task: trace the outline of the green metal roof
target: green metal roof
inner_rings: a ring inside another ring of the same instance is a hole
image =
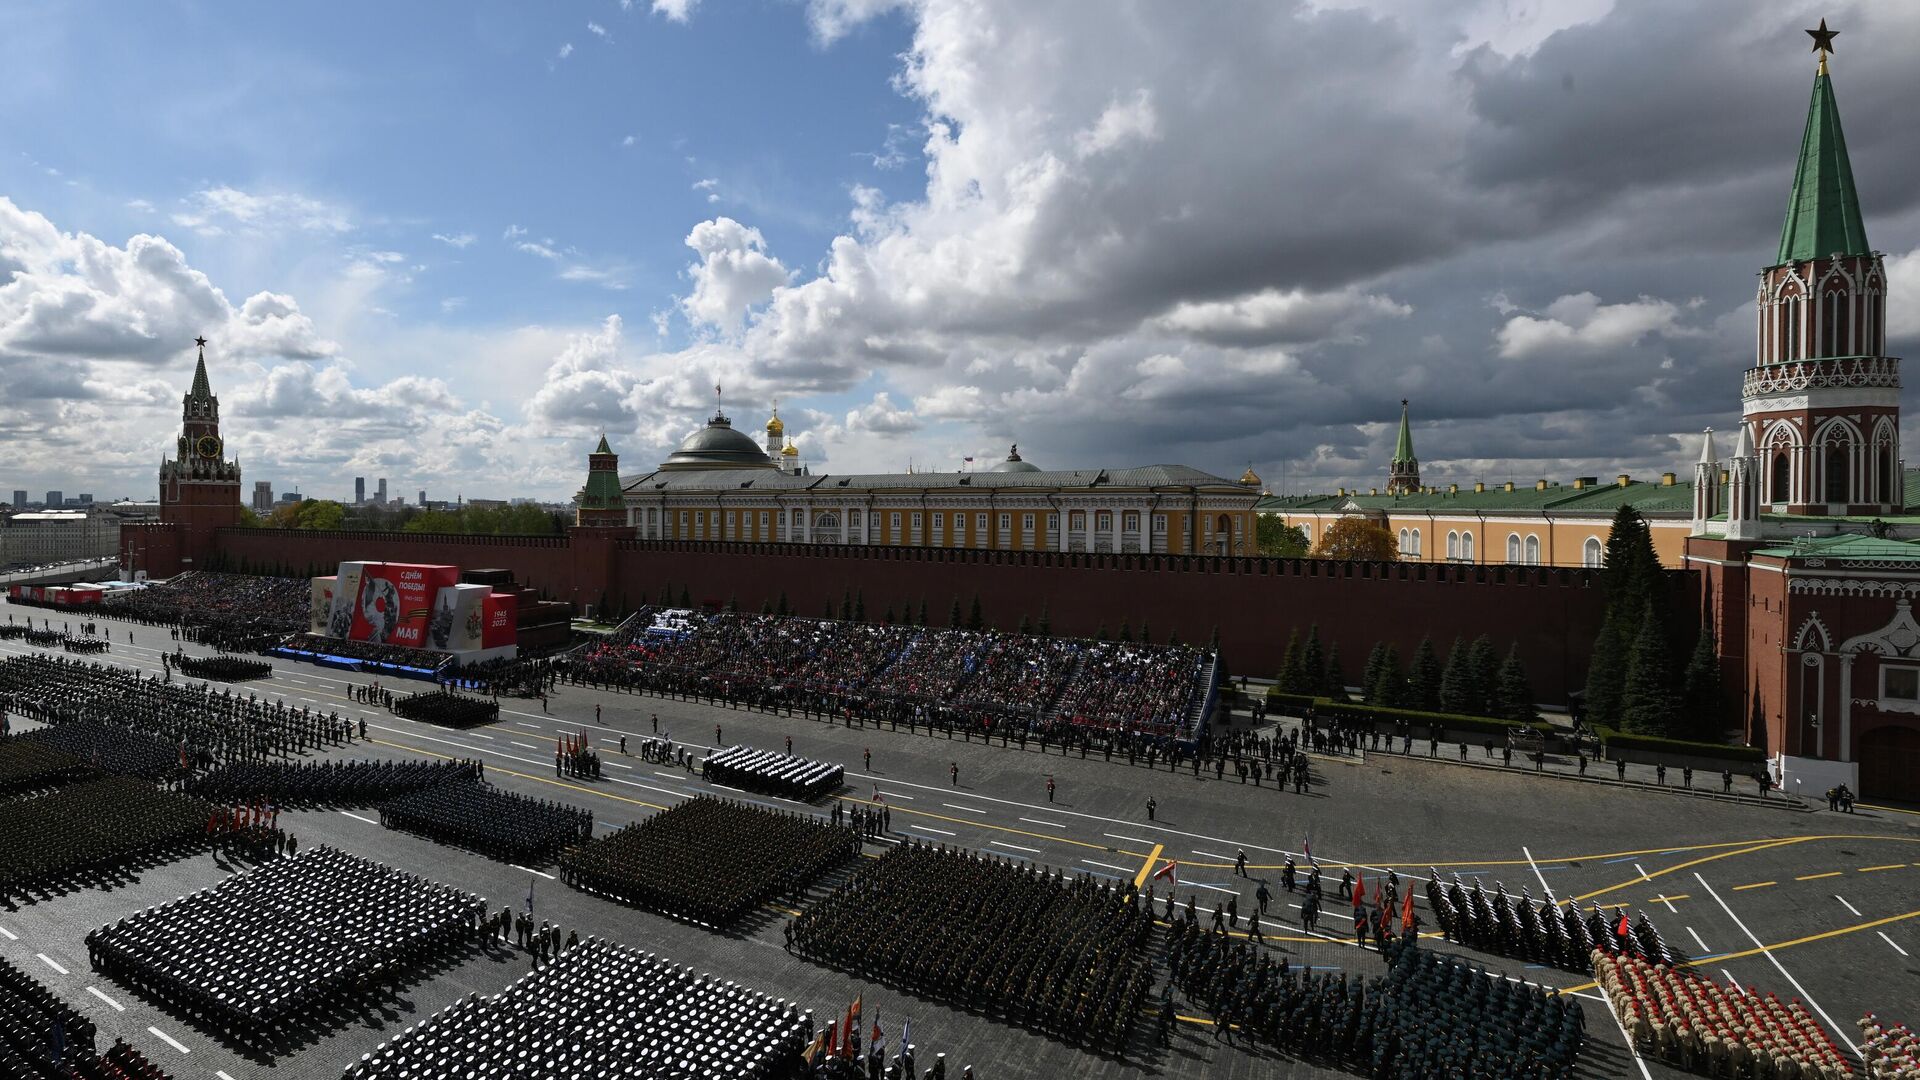
[[[613,454],[606,436],[603,433],[596,448],[592,453],[599,454]]]
[[[1776,264],[1823,258],[1832,254],[1861,255],[1870,252],[1830,77],[1823,67],[1816,78]]]
[[[207,399],[211,397],[210,385],[204,359],[204,349],[199,354],[189,396],[195,399]]]
[[[1403,406],[1395,452],[1391,463],[1396,465],[1416,461],[1410,427],[1407,402],[1403,399]]]
[[[1913,561],[1920,562],[1920,541],[1912,541],[1878,538],[1863,534],[1843,535],[1796,540],[1788,544],[1761,549],[1756,554],[1776,557],[1837,558]]]
[[[1332,495],[1262,499],[1255,509],[1273,512],[1302,511],[1333,511],[1349,504],[1361,509],[1398,513],[1538,513],[1611,515],[1621,504],[1632,504],[1645,516],[1690,516],[1692,512],[1693,483],[1681,481],[1669,486],[1654,482],[1632,482],[1627,485],[1596,484],[1577,489],[1564,483],[1537,490],[1534,486],[1518,487],[1512,492],[1494,488],[1480,493],[1467,489],[1454,493],[1441,489],[1398,495]]]

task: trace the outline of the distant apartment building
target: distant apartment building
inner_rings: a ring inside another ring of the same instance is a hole
[[[271,482],[262,480],[254,482],[252,501],[251,505],[253,510],[260,513],[270,512],[274,499]]]
[[[375,503],[383,507],[388,503],[388,482],[386,478],[380,478],[377,482]]]
[[[64,503],[64,493],[60,490],[55,489],[46,491],[43,506],[50,509],[57,509],[62,507]]]
[[[365,493],[366,483],[364,477],[356,477],[354,485],[354,497],[353,501],[356,505],[365,503]]]
[[[417,505],[421,507],[426,507],[428,502],[427,497],[427,493],[425,489],[419,489],[418,496]]]
[[[0,525],[0,564],[38,563],[115,556],[118,551],[121,516],[104,510],[64,510],[48,509],[11,514]]]
[[[12,493],[12,508],[17,511],[25,509],[27,505],[28,491],[21,489],[14,489]]]

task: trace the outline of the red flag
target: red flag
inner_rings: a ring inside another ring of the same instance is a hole
[[[1366,889],[1364,883],[1364,874],[1356,875],[1352,904],[1356,908],[1365,906]]]
[[[1629,918],[1623,908],[1615,931],[1617,935],[1623,938],[1628,937],[1630,930],[1630,925]]]
[[[836,1056],[838,1052],[837,1045],[837,1037],[839,1025],[835,1023],[829,1023],[826,1027],[824,1053],[829,1058]]]
[[[1177,860],[1169,859],[1164,867],[1154,873],[1154,878],[1168,878],[1177,888]]]
[[[857,997],[849,1007],[844,1021],[845,1025],[841,1048],[843,1056],[851,1058],[853,1052],[854,1041],[858,1025],[862,1002],[861,997]]]
[[[1414,899],[1413,891],[1409,889],[1405,897],[1401,919],[1402,927],[1404,931],[1411,931],[1415,928]]]

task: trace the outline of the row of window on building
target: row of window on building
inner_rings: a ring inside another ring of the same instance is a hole
[[[1523,535],[1516,532],[1509,534],[1506,540],[1505,563],[1516,565],[1540,565],[1542,554],[1540,536],[1534,533]],[[1472,532],[1449,531],[1446,538],[1446,560],[1451,561],[1476,562],[1476,539]],[[1418,559],[1422,557],[1422,530],[1418,528],[1401,528],[1398,534],[1398,546],[1402,559]],[[1598,536],[1590,536],[1582,543],[1582,567],[1599,569],[1603,562],[1603,543]]]
[[[1167,551],[1168,515],[1135,511],[1066,511],[1067,534],[1065,545],[1046,542],[1058,530],[1060,514],[1029,512],[897,511],[868,512],[858,508],[812,510],[743,510],[635,508],[633,522],[644,539],[761,540],[824,543],[866,543],[1040,550],[1061,547],[1077,551]],[[1237,551],[1245,540],[1242,518],[1201,516],[1203,546],[1212,547],[1231,536]],[[1151,525],[1151,541],[1143,544],[1142,523]],[[989,536],[990,522],[997,527],[997,536]]]

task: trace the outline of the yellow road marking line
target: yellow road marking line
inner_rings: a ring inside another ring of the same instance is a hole
[[[1898,813],[1920,816],[1920,811],[1910,810],[1879,805],[1862,803],[1856,803],[1857,806],[1875,810]]]
[[[1586,900],[1681,870],[1720,859],[1793,844],[1802,843],[1815,838],[1811,837],[1797,837],[1770,841],[1685,862],[1650,873],[1643,878],[1637,877],[1617,885],[1605,887],[1561,902],[1568,903]]]
[[[1746,884],[1732,887],[1732,891],[1741,891],[1776,885],[1778,881],[1765,881],[1762,882]]]
[[[1690,894],[1680,894],[1671,896],[1663,895],[1654,897],[1647,903],[1668,903],[1690,899]]]
[[[1897,864],[1891,864],[1861,868],[1857,871],[1862,873],[1901,868],[1904,868],[1906,864]]]
[[[1146,856],[1144,863],[1133,881],[1134,886],[1137,890],[1144,884],[1164,849],[1164,845],[1156,844],[1150,854]]]
[[[1717,964],[1730,960],[1745,958],[1872,929],[1920,917],[1920,909],[1914,911],[1824,932],[1757,948],[1716,956],[1713,962]],[[1598,982],[1590,982],[1564,989],[1562,993],[1571,993],[1598,988]]]
[[[1831,871],[1822,873],[1806,875],[1797,877],[1793,880],[1800,881],[1805,881],[1822,879],[1842,875],[1843,871]]]

